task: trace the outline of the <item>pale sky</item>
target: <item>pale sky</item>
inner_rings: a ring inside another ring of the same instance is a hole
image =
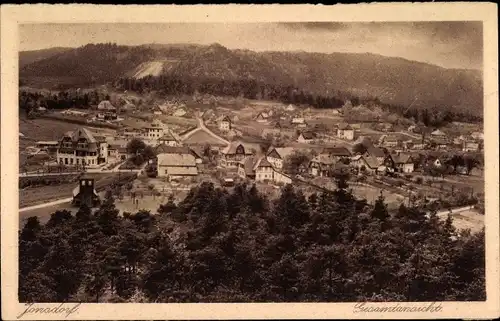
[[[308,22],[304,23],[210,23],[120,24],[114,23],[92,24],[32,24],[20,26],[20,51],[56,47],[77,47],[91,43],[113,42],[122,45],[137,45],[151,43],[182,43],[205,44],[218,43],[230,49],[248,49],[256,51],[300,51],[330,53],[335,52],[351,52],[362,53],[366,52],[409,59],[434,64],[448,68],[482,69],[483,36],[481,22],[388,22],[353,23]]]

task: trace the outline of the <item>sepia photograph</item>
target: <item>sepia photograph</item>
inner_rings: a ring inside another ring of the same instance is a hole
[[[24,319],[48,312],[29,308],[40,303],[65,303],[58,317],[68,316],[83,303],[353,303],[354,312],[370,312],[365,303],[431,303],[423,307],[439,312],[442,302],[485,302],[487,298],[485,219],[499,211],[486,213],[486,187],[487,165],[485,154],[485,28],[481,20],[402,21],[367,21],[159,22],[116,22],[18,23],[17,105],[8,106],[10,114],[15,112],[18,144],[11,149],[18,154],[17,300],[24,308],[16,313]]]

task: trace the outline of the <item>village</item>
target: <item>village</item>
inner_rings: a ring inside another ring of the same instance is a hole
[[[264,194],[277,195],[281,186],[292,183],[308,194],[324,189],[335,190],[335,175],[348,174],[350,187],[356,195],[372,203],[382,193],[389,205],[395,208],[401,204],[434,204],[441,210],[464,205],[480,204],[484,202],[481,152],[483,136],[480,130],[465,132],[419,126],[414,124],[404,126],[398,122],[355,122],[347,113],[353,109],[348,107],[335,110],[321,110],[281,103],[249,100],[242,102],[205,95],[185,102],[179,99],[165,100],[152,106],[137,108],[133,101],[125,92],[120,99],[103,100],[93,109],[48,110],[39,106],[40,120],[67,121],[66,125],[74,128],[51,140],[30,140],[20,131],[21,149],[20,176],[27,177],[82,172],[94,174],[133,172],[138,174],[128,195],[139,192],[146,195],[147,202],[122,201],[122,211],[133,211],[141,206],[153,212],[171,193],[180,199],[191,188],[204,181],[228,188],[239,182],[255,183]]]

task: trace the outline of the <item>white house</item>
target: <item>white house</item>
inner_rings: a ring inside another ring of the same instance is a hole
[[[105,137],[97,136],[92,133],[87,129],[82,127],[72,131],[66,132],[60,140],[56,155],[56,159],[60,164],[71,165],[84,165],[88,167],[96,167],[101,164],[107,163],[108,155],[107,144]]]
[[[145,127],[146,133],[145,132],[146,138],[146,139],[151,140],[157,140],[163,136],[164,134],[164,126],[162,122],[158,120],[154,120],[150,125]]]
[[[471,134],[471,138],[473,138],[475,140],[483,140],[484,138],[484,134],[481,132],[474,132]]]
[[[238,175],[243,178],[253,179],[256,181],[268,181],[278,183],[285,183],[283,184],[291,183],[292,181],[291,177],[281,172],[274,169],[273,165],[268,161],[266,157],[250,156],[239,162],[238,167]]]
[[[337,136],[342,139],[350,140],[354,140],[354,129],[348,124],[347,124],[343,123],[345,124],[340,124],[337,131]]]
[[[229,117],[227,116],[225,116],[221,121],[219,125],[219,129],[224,132],[230,131],[231,129],[231,121]]]
[[[158,139],[158,143],[160,144],[164,144],[168,146],[179,146],[180,144],[176,138],[174,137],[172,133],[168,131],[164,131],[164,135]]]
[[[271,147],[268,152],[266,156],[267,156],[267,160],[271,163],[276,170],[282,170],[286,157],[293,153],[294,149],[295,148],[289,147],[285,147],[279,148]]]
[[[158,177],[166,177],[169,179],[174,179],[186,177],[190,177],[197,176],[198,172],[197,165],[195,157],[191,154],[187,153],[161,153],[157,155],[157,169]]]

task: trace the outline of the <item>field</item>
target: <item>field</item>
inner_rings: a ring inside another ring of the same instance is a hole
[[[19,191],[19,203],[20,208],[32,206],[49,202],[55,200],[71,197],[73,189],[78,185],[76,181],[55,185],[50,185],[21,189]],[[118,174],[105,174],[86,174],[86,177],[90,177],[95,179],[95,187],[97,191],[101,190],[106,186],[110,184],[114,179],[118,177]],[[129,174],[120,174],[120,177],[124,177]]]
[[[24,134],[27,139],[32,139],[37,141],[42,140],[59,140],[64,133],[74,130],[80,126],[80,125],[70,123],[58,120],[50,119],[43,119],[43,118],[31,120],[27,119],[23,116],[20,116],[19,123],[19,131]],[[94,132],[113,134],[115,131],[111,129],[95,128],[84,125],[89,129]],[[21,141],[25,139],[19,140]]]
[[[480,214],[474,210],[468,210],[452,215],[453,219],[453,225],[459,230],[470,229],[472,233],[476,233],[480,231],[484,226],[484,215]]]
[[[27,211],[19,212],[19,219],[20,229],[24,224],[25,220],[30,217],[37,216],[41,223],[45,223],[50,219],[50,215],[56,211],[61,210],[67,210],[72,212],[73,214],[77,212],[78,209],[74,207],[69,203],[59,204],[42,208],[35,209]]]
[[[380,195],[381,189],[375,187],[351,184],[350,187],[353,191],[353,193],[356,197],[366,199],[368,203],[373,204]],[[385,201],[389,208],[398,208],[401,203],[404,202],[405,198],[404,196],[394,193],[384,191],[383,194]]]
[[[73,189],[77,186],[77,183],[73,182],[71,183],[67,183],[55,185],[43,186],[31,188],[27,188],[19,191],[19,204],[20,208],[41,204],[54,200],[71,197]]]

